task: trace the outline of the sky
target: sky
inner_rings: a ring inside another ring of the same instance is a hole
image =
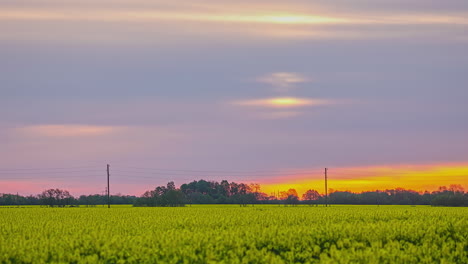
[[[36,194],[47,188],[65,188],[76,194],[104,193],[106,186],[106,163],[111,165],[111,193],[138,194],[173,180],[177,185],[198,179],[261,183],[264,192],[282,191],[292,187],[301,192],[312,188],[324,193],[323,172],[325,167],[329,168],[329,187],[334,190],[361,191],[402,187],[420,191],[435,190],[441,185],[460,184],[468,190],[468,2],[464,0],[367,0],[271,1],[183,0],[179,1],[143,0],[2,0],[0,8],[0,193]]]

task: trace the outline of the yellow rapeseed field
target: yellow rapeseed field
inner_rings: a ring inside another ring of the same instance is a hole
[[[296,207],[260,206],[250,207],[209,205],[175,208],[140,208],[117,206],[110,209],[101,207],[91,208],[0,208],[0,263],[225,263],[468,263],[468,208],[446,208],[419,206],[348,206],[316,207],[300,206]]]

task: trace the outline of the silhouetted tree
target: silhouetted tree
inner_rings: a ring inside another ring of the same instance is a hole
[[[295,189],[290,189],[286,192],[281,192],[281,197],[285,204],[286,205],[292,205],[294,206],[298,204],[299,202],[299,200],[297,192]]]
[[[174,182],[170,182],[165,186],[157,186],[154,190],[150,191],[146,191],[141,197],[135,200],[134,206],[160,206],[164,207],[168,206],[173,207],[181,206],[185,206],[185,195],[180,189],[176,189]]]
[[[299,202],[299,200],[297,196],[294,195],[290,195],[286,198],[285,203],[286,204],[290,204],[288,205],[296,206]]]
[[[57,206],[62,207],[71,205],[74,199],[67,190],[55,189],[49,189],[42,192],[42,193],[38,195],[39,199],[43,205],[46,205],[52,207]]]
[[[318,192],[319,191],[314,190],[310,189],[312,190],[308,190],[303,194],[302,199],[304,201],[310,205],[312,205],[313,202],[315,202],[320,199],[321,196],[320,195]]]

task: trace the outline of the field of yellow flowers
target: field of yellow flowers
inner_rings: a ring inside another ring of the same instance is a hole
[[[299,206],[295,207],[257,206],[249,207],[207,205],[173,208],[140,208],[120,206],[108,209],[103,207],[89,208],[0,208],[0,263],[216,263],[468,263],[468,208],[455,208],[396,206],[345,206],[317,207]]]

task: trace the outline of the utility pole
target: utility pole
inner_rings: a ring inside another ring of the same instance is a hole
[[[110,166],[111,165],[107,164],[107,194],[108,208],[110,208],[110,183],[109,179],[110,175]]]
[[[325,168],[325,206],[328,207],[328,190],[327,179],[328,181],[327,174],[327,170],[329,169]]]

